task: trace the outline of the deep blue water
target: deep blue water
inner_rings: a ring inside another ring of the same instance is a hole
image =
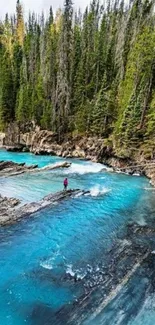
[[[72,165],[69,169],[61,169],[56,171],[33,174],[28,174],[7,178],[0,178],[1,195],[19,197],[24,203],[40,199],[48,193],[62,190],[63,179],[67,175],[69,179],[69,188],[90,189],[90,196],[72,198],[65,200],[49,209],[40,212],[30,218],[23,220],[16,225],[0,229],[0,268],[1,272],[0,283],[1,306],[0,313],[0,324],[5,325],[54,325],[77,324],[97,325],[104,324],[139,325],[143,324],[153,325],[155,300],[154,293],[149,291],[150,281],[147,271],[148,266],[142,265],[136,271],[115,298],[102,310],[98,312],[103,293],[103,285],[100,285],[101,272],[106,265],[111,253],[107,253],[125,236],[127,225],[132,222],[136,222],[142,225],[146,224],[155,217],[155,205],[154,194],[150,189],[149,181],[145,177],[127,176],[106,171],[102,172],[103,165],[71,159]],[[62,158],[47,156],[36,156],[25,153],[16,154],[0,151],[0,160],[12,160],[18,162],[25,162],[29,164],[37,164],[41,167],[62,160]],[[88,303],[83,303],[82,314],[79,301],[89,293]],[[94,283],[98,283],[95,290],[91,292]],[[95,314],[93,308],[97,308]]]

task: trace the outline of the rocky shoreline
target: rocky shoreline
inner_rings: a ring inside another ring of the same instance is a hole
[[[24,173],[37,173],[52,170],[60,168],[69,168],[71,165],[71,163],[65,161],[63,162],[52,164],[49,165],[41,168],[38,168],[38,165],[31,165],[29,166],[24,163],[15,163],[11,161],[0,161],[0,176],[7,177],[20,175]]]
[[[118,152],[113,142],[106,139],[95,137],[76,135],[78,136],[66,136],[63,142],[58,142],[58,135],[52,131],[42,130],[32,122],[22,126],[14,123],[9,125],[5,134],[3,132],[0,136],[0,146],[9,151],[22,152],[30,152],[37,155],[54,155],[69,158],[78,158],[92,161],[102,163],[114,169],[114,171],[130,174],[135,174],[144,175],[151,179],[151,184],[155,186],[155,161],[152,159],[146,159],[144,153],[139,149],[131,151],[132,150]]]

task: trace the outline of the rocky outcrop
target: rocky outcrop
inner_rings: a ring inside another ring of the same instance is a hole
[[[20,145],[16,144],[18,145],[5,146],[5,148],[9,153],[9,151],[12,152],[19,152],[24,151],[24,147],[25,148],[23,145],[19,144]]]
[[[35,154],[47,154],[56,155],[64,157],[73,157],[86,159],[90,159],[94,161],[99,161],[101,158],[103,150],[108,156],[110,153],[110,147],[105,146],[104,139],[95,137],[84,137],[80,136],[72,137],[67,136],[61,144],[58,140],[58,135],[51,131],[46,130],[42,130],[33,122],[22,125],[18,123],[14,123],[10,124],[6,130],[5,145],[6,149],[10,151],[29,151]]]
[[[41,168],[37,168],[34,172],[37,172],[35,171],[39,172],[48,171],[60,168],[69,168],[71,165],[72,164],[66,161],[63,162],[51,164]]]
[[[10,151],[29,151],[37,155],[45,154],[50,155],[55,155],[64,157],[69,158],[77,158],[89,160],[102,163],[112,167],[115,171],[120,172],[131,174],[137,173],[136,174],[145,175],[151,179],[153,185],[155,185],[155,173],[153,168],[148,168],[147,166],[151,161],[146,159],[140,149],[133,150],[129,149],[125,151],[121,149],[119,151],[115,148],[115,144],[111,141],[107,139],[95,137],[77,136],[72,137],[67,135],[63,142],[60,143],[58,140],[58,135],[51,131],[45,130],[41,130],[40,127],[36,126],[34,122],[33,122],[22,125],[15,123],[9,125],[8,129],[6,130],[5,145],[6,149]]]
[[[24,163],[20,163],[20,164],[12,162],[13,161],[0,161],[0,176],[11,176],[18,175],[24,173],[29,172],[35,169],[37,169],[38,166],[36,165],[32,165],[28,166]]]
[[[47,207],[51,207],[54,203],[73,196],[79,195],[83,195],[88,194],[88,191],[82,191],[78,189],[74,189],[76,190],[72,190],[62,191],[54,194],[50,194],[38,202],[33,202],[20,207],[15,208],[15,206],[19,204],[19,200],[18,200],[11,198],[4,198],[0,196],[0,225],[2,226],[14,223],[18,221],[24,217],[27,217],[32,215],[40,210],[41,210]]]
[[[0,148],[4,146],[5,142],[5,133],[0,132]]]
[[[4,209],[5,207],[11,209],[18,205],[20,202],[20,200],[13,198],[2,197],[0,194],[0,206],[2,211],[2,205]]]
[[[14,208],[21,202],[17,199],[13,198],[2,197],[0,194],[0,225],[4,225],[8,223],[9,220],[14,220],[15,217]]]
[[[10,124],[10,125],[6,132],[5,146],[7,150],[18,151],[29,151],[37,155],[46,154],[51,155],[55,155],[70,158],[74,157],[79,158],[90,160],[97,162],[106,163],[112,166],[123,167],[128,163],[126,158],[118,158],[115,154],[113,147],[111,143],[107,143],[107,139],[100,138],[96,137],[77,136],[71,137],[66,137],[62,143],[58,142],[58,135],[51,131],[46,130],[42,130],[37,126],[33,123],[23,126],[24,125]]]
[[[151,167],[151,164],[149,168],[149,165],[146,169],[145,167],[145,175],[150,179],[150,183],[155,187],[155,162]]]
[[[36,173],[41,172],[48,171],[60,168],[69,168],[71,165],[71,163],[65,161],[60,163],[51,164],[41,168],[38,168],[38,165],[31,165],[29,166],[24,163],[19,164],[11,161],[0,161],[0,176],[12,176],[19,175],[25,173]]]
[[[13,147],[19,147],[17,146],[25,147],[25,143],[22,138],[22,135],[25,134],[31,134],[29,133],[34,132],[38,129],[33,121],[22,124],[24,123],[17,122],[13,122],[8,125],[5,131],[5,145],[13,149]]]

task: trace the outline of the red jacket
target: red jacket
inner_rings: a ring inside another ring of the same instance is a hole
[[[66,178],[64,181],[64,186],[67,186],[68,184],[68,180]]]

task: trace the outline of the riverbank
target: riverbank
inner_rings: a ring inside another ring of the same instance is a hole
[[[102,138],[76,135],[78,136],[66,136],[63,142],[58,142],[58,135],[52,132],[53,131],[42,130],[37,126],[32,123],[20,127],[16,123],[10,124],[5,134],[3,132],[0,136],[0,145],[9,151],[20,152],[30,152],[36,155],[54,155],[67,158],[76,158],[88,160],[105,164],[118,172],[123,172],[129,174],[135,174],[144,175],[150,179],[153,186],[155,186],[155,163],[153,159],[145,154],[140,148],[138,149],[118,150],[112,141]]]

